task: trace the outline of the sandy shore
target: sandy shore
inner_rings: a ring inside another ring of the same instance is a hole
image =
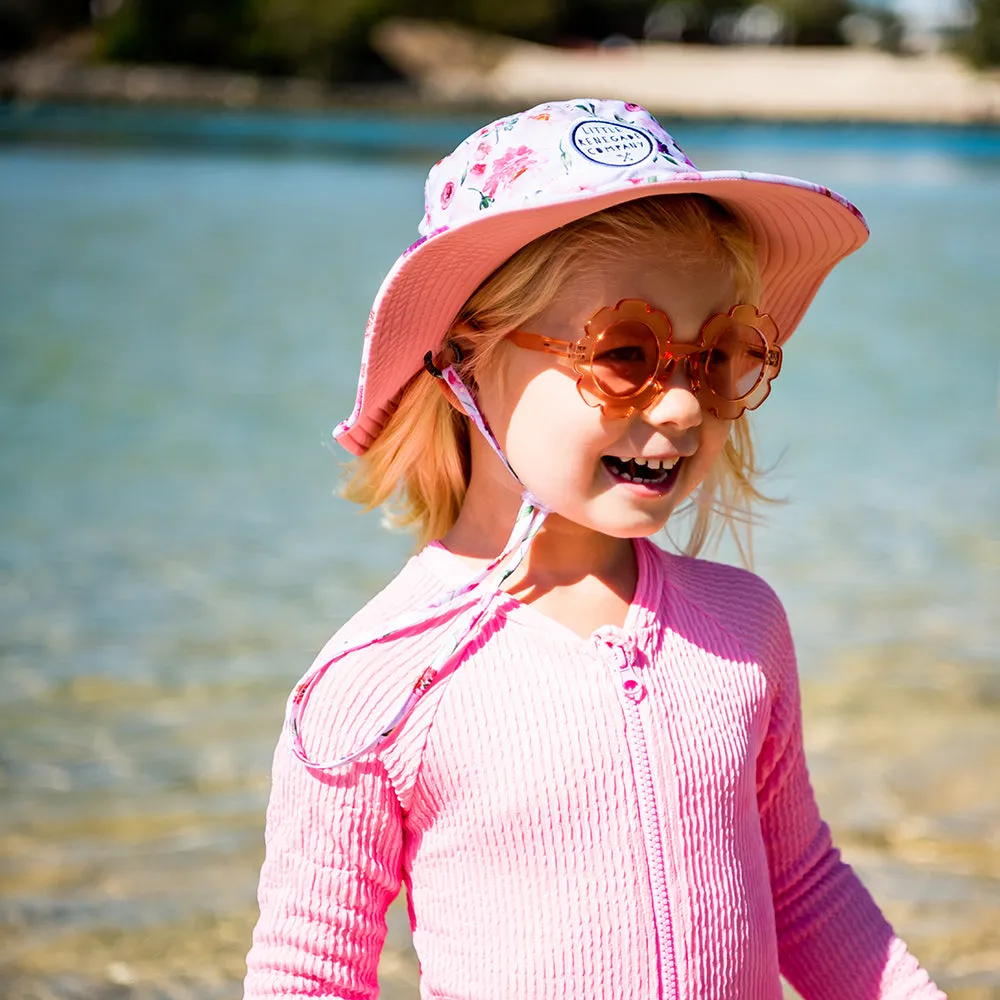
[[[662,112],[699,117],[744,117],[774,119],[862,120],[920,122],[1000,122],[1000,80],[977,76],[952,56],[900,58],[884,53],[836,49],[722,49],[715,47],[673,46],[642,46],[626,53],[568,52],[555,55],[520,49],[495,70],[491,81],[499,96],[528,103],[543,95],[565,97],[592,92],[634,100]]]

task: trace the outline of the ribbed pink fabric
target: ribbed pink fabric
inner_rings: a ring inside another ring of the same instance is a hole
[[[841,861],[815,805],[803,754],[796,666],[785,616],[777,597],[757,576],[731,567],[668,555],[649,542],[639,541],[639,584],[624,628],[604,627],[587,640],[504,594],[497,598],[493,620],[448,675],[432,689],[386,751],[332,774],[310,772],[281,743],[276,754],[259,896],[261,912],[248,962],[245,997],[375,998],[386,909],[405,881],[424,998],[499,1000],[503,998],[708,998],[780,1000],[779,970],[810,1000],[943,997],[890,928],[852,870]],[[446,625],[351,654],[333,668],[314,694],[305,721],[306,746],[314,756],[349,751],[378,727],[431,658]],[[431,545],[327,645],[426,602],[468,573],[450,552]]]

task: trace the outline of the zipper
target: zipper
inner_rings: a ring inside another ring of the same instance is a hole
[[[602,636],[601,643],[617,669],[619,689],[626,721],[626,734],[638,796],[639,814],[646,852],[661,975],[659,995],[662,1000],[675,1000],[677,995],[676,962],[673,944],[672,923],[665,853],[654,779],[640,705],[646,694],[646,688],[632,662],[634,643],[627,652],[620,639]]]

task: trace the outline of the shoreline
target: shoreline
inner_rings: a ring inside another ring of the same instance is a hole
[[[81,53],[49,50],[0,63],[0,103],[13,107],[73,105],[183,110],[293,113],[307,116],[331,111],[372,110],[422,116],[504,114],[546,101],[594,94],[632,100],[667,118],[724,121],[994,126],[1000,124],[1000,71],[976,72],[952,54],[895,56],[880,52],[843,48],[746,48],[645,43],[614,50],[554,48],[425,22],[389,21],[376,31],[375,46],[406,78],[398,83],[332,86],[301,78],[273,78],[176,66],[94,63]]]
[[[880,51],[843,47],[762,47],[637,43],[618,48],[558,48],[477,33],[453,26],[399,19],[385,22],[374,32],[373,43],[385,60],[416,82],[423,96],[445,102],[485,100],[522,108],[549,100],[572,99],[593,94],[640,103],[655,114],[704,119],[932,124],[1000,124],[1000,70],[978,72],[952,53],[899,56]]]

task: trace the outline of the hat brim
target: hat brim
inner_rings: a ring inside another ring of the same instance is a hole
[[[460,309],[479,285],[516,251],[542,235],[578,219],[626,201],[658,195],[696,193],[708,195],[727,205],[748,227],[755,242],[763,292],[758,306],[774,318],[782,344],[791,336],[831,268],[866,241],[869,231],[861,212],[836,193],[795,178],[733,171],[680,174],[664,182],[614,187],[558,202],[504,211],[493,210],[464,225],[438,233],[402,255],[381,284],[366,330],[356,403],[350,416],[335,428],[333,437],[351,453],[361,456],[375,440],[396,408],[402,389],[421,368],[426,352],[438,349]]]

